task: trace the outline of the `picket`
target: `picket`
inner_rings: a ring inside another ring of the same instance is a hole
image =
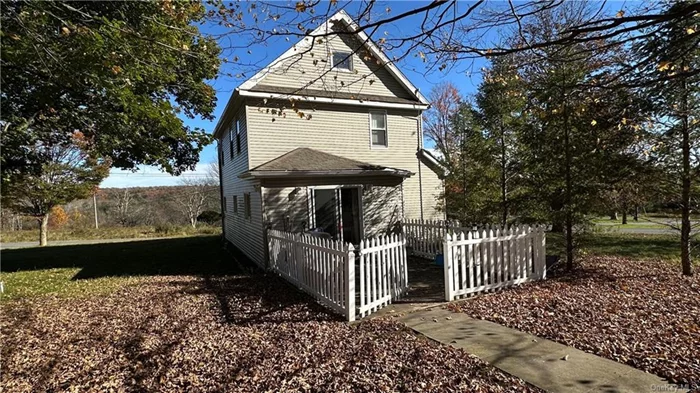
[[[445,235],[442,247],[445,251],[445,296],[448,301],[478,292],[489,291],[537,279],[546,278],[545,251],[546,240],[543,226],[531,227],[519,227],[488,229],[474,231],[470,230]]]

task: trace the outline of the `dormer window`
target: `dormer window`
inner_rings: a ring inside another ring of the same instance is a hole
[[[338,69],[338,70],[351,71],[353,70],[352,53],[350,52],[332,52],[332,67]]]

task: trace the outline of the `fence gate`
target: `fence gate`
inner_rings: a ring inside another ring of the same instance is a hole
[[[389,304],[404,295],[408,287],[408,275],[406,255],[406,241],[404,235],[390,235],[363,240],[360,244],[358,253],[359,265],[359,313],[360,317],[366,316]]]
[[[444,246],[445,298],[449,301],[467,295],[522,283],[527,281],[546,278],[545,251],[545,235],[543,227],[515,227],[507,229],[455,232],[446,234]]]

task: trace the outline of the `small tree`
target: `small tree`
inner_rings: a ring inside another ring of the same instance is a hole
[[[32,156],[38,158],[35,166],[36,170],[29,174],[22,176],[17,176],[5,183],[2,197],[4,203],[19,213],[35,217],[40,223],[40,246],[47,246],[47,237],[49,214],[54,207],[64,204],[74,200],[88,197],[108,174],[109,170],[109,162],[97,159],[89,154],[92,145],[81,133],[75,132],[71,138],[67,141],[62,138],[53,138],[49,135],[38,139],[31,148]]]
[[[214,199],[217,192],[217,185],[211,177],[202,179],[184,178],[180,180],[180,189],[175,197],[175,201],[180,210],[192,227],[196,228],[198,222],[198,218],[207,207],[210,201]]]

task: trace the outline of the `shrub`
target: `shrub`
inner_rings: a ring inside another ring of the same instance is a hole
[[[155,232],[159,234],[171,234],[175,232],[177,228],[172,224],[168,223],[160,223],[155,226]]]
[[[201,222],[211,225],[213,225],[219,223],[221,219],[221,214],[218,212],[210,210],[203,211],[197,218],[198,221]]]

